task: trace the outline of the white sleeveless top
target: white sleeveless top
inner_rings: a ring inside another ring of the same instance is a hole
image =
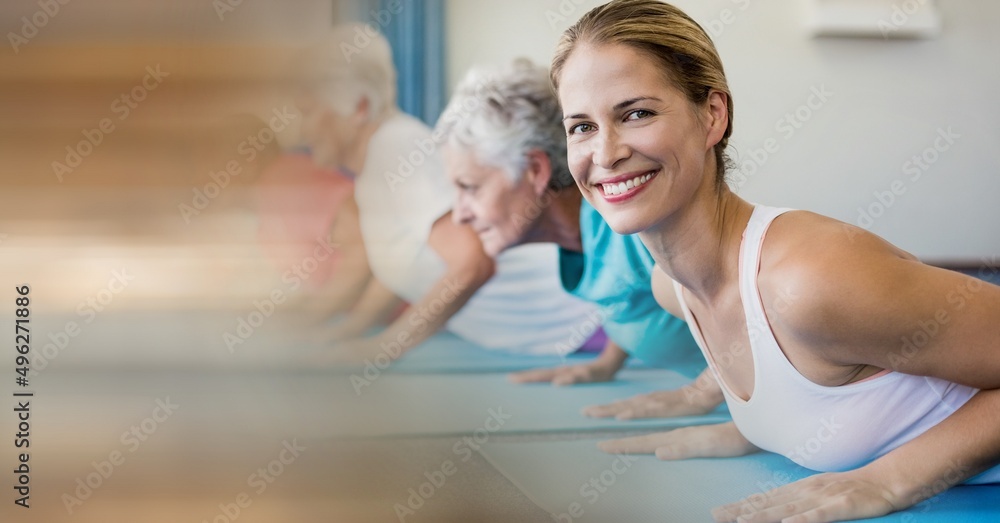
[[[355,183],[355,196],[359,210],[360,227],[371,270],[378,280],[400,297],[412,304],[419,302],[445,274],[446,264],[427,243],[433,224],[451,209],[454,201],[453,187],[446,177],[443,160],[429,128],[411,116],[397,111],[372,137],[363,171]],[[569,294],[562,287],[559,271],[558,247],[554,244],[529,244],[510,249],[497,256],[495,275],[448,321],[447,330],[484,348],[536,355],[564,355],[580,347],[600,326],[600,312],[596,306]],[[435,298],[421,315],[426,319],[439,312],[447,300],[453,299],[456,288]]]
[[[708,350],[700,328],[684,300],[680,285],[675,282],[675,290],[693,334],[722,389],[731,415],[739,430],[751,443],[764,450],[784,455],[803,467],[823,472],[844,471],[859,468],[918,436],[950,415],[977,393],[977,389],[936,378],[886,372],[862,381],[842,386],[831,387],[815,384],[800,374],[784,355],[767,320],[757,285],[761,248],[768,227],[775,218],[790,210],[756,206],[745,231],[741,246],[739,271],[740,293],[746,319],[754,368],[754,389],[749,400],[745,401],[734,394],[721,378],[717,362]],[[971,484],[1000,482],[1000,465],[966,481]]]

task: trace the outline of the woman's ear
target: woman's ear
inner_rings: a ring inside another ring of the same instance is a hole
[[[705,109],[707,118],[706,125],[708,131],[706,141],[706,149],[712,149],[724,138],[725,133],[729,126],[728,107],[728,95],[722,91],[712,90],[709,95]]]
[[[547,154],[539,149],[531,149],[526,156],[527,161],[524,174],[524,178],[531,186],[536,196],[541,196],[548,189],[552,174],[552,169],[551,162]]]
[[[367,96],[362,96],[358,101],[355,107],[354,115],[359,123],[366,123],[371,121],[374,115],[371,112],[371,102]]]

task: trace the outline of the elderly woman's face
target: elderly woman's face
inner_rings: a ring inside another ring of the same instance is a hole
[[[312,152],[314,163],[321,166],[333,168],[338,167],[348,154],[351,146],[351,136],[357,131],[352,117],[340,114],[337,110],[333,108],[330,102],[316,90],[305,90],[296,98],[296,105],[302,114],[303,120],[301,128],[302,139]]]
[[[528,231],[537,220],[539,215],[538,198],[529,183],[524,178],[514,181],[504,169],[481,163],[473,152],[449,146],[444,148],[444,158],[448,177],[457,189],[453,217],[457,222],[470,225],[479,236],[485,251],[489,256],[494,257],[506,249],[520,244]]]
[[[580,44],[571,54],[561,73],[558,93],[565,118],[569,168],[583,195],[617,233],[629,234],[645,230],[655,225],[692,198],[698,188],[705,186],[705,167],[713,153],[706,126],[702,124],[702,109],[692,104],[668,81],[659,64],[646,55],[628,46],[618,44],[602,45]]]

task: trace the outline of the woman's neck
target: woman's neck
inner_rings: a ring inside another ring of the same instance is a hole
[[[738,260],[742,236],[753,210],[753,206],[733,193],[725,186],[718,190],[706,184],[691,202],[656,226],[638,234],[662,270],[689,290],[696,299],[706,304],[712,303],[738,276]]]
[[[549,189],[536,204],[542,209],[539,217],[524,237],[524,243],[555,243],[567,250],[577,252],[583,252],[580,224],[580,213],[582,194],[574,187],[568,187],[557,191]]]
[[[349,149],[347,156],[341,161],[340,165],[347,168],[356,176],[362,174],[367,159],[369,146],[372,138],[378,130],[393,113],[392,111],[387,111],[383,116],[368,122],[361,126],[357,131],[355,141]]]

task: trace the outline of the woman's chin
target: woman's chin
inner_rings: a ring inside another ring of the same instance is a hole
[[[614,215],[603,216],[606,222],[614,232],[620,235],[629,235],[638,233],[648,229],[650,225],[647,220],[643,220],[636,216],[630,216],[625,213],[617,213]]]
[[[504,251],[516,246],[505,242],[495,236],[492,235],[487,238],[481,238],[484,253],[491,258],[495,258],[500,255]]]

